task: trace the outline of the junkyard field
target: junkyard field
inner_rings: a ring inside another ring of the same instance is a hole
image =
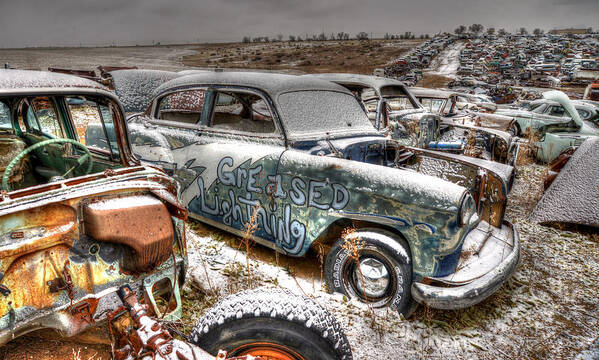
[[[527,218],[542,193],[542,182],[547,169],[540,165],[519,166],[515,184],[509,200],[506,218],[517,226],[521,239],[521,262],[515,275],[503,288],[481,304],[462,311],[437,311],[420,307],[412,320],[402,320],[394,313],[375,311],[338,295],[327,295],[322,280],[322,260],[317,253],[310,253],[308,260],[284,258],[259,246],[247,246],[237,238],[202,224],[190,221],[190,259],[192,264],[184,294],[184,321],[176,326],[187,331],[207,307],[213,304],[219,296],[249,287],[273,284],[312,296],[339,318],[350,340],[356,359],[385,358],[392,354],[411,359],[428,358],[476,358],[485,359],[508,358],[572,358],[599,336],[599,305],[597,301],[599,270],[599,235],[584,229],[560,229],[538,225]],[[100,65],[137,66],[141,68],[182,69],[188,66],[250,68],[312,72],[338,72],[371,73],[374,68],[381,67],[419,42],[403,42],[399,47],[381,39],[366,47],[352,41],[349,46],[335,42],[306,42],[299,44],[240,44],[88,49],[56,49],[0,50],[0,60],[20,68],[44,69],[48,67],[91,68]],[[44,333],[21,338],[0,349],[0,359],[110,359],[110,345],[98,343],[89,336],[66,340]],[[246,248],[251,260],[246,262]]]

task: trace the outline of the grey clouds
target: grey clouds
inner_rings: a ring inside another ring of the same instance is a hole
[[[164,43],[235,41],[248,36],[300,35],[324,32],[328,34],[344,31],[354,35],[362,30],[374,34],[413,32],[417,34],[452,30],[460,24],[482,23],[485,27],[506,28],[509,32],[523,26],[531,30],[538,27],[548,30],[555,27],[599,27],[599,0],[344,0],[253,0],[249,1],[227,0],[96,0],[0,0],[0,47],[103,45],[114,43],[119,45],[148,44],[157,41]]]

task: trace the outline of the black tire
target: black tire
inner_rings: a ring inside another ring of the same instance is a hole
[[[346,240],[341,239],[336,242],[328,253],[325,265],[324,275],[328,290],[332,292],[339,292],[351,298],[356,298],[363,302],[370,303],[374,308],[389,307],[397,311],[406,318],[412,315],[417,305],[411,296],[412,270],[411,254],[407,243],[400,237],[388,231],[377,229],[361,229],[347,236],[347,240],[358,239],[361,244],[358,254],[361,263],[370,259],[378,261],[377,265],[383,265],[387,274],[387,285],[380,285],[383,289],[381,295],[368,294],[360,287],[361,279],[364,279],[364,274],[358,270],[358,264],[342,246]]]
[[[330,313],[311,299],[279,288],[258,288],[229,296],[215,304],[198,322],[190,334],[190,341],[215,356],[219,349],[226,350],[229,357],[253,354],[248,351],[259,349],[260,345],[284,351],[291,358],[310,360],[334,360],[338,359],[349,360],[353,359],[349,343],[339,323]]]

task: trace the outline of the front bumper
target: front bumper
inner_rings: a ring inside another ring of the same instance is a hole
[[[473,260],[467,260],[455,273],[443,278],[426,278],[421,282],[413,282],[411,289],[412,297],[418,302],[439,309],[462,309],[479,303],[488,297],[497,290],[509,279],[516,269],[520,256],[519,234],[510,222],[505,221],[501,229],[488,226],[488,224],[483,223],[469,233],[464,241],[464,248],[468,242],[474,249],[464,249],[468,251],[478,250],[478,254],[472,255]],[[494,267],[482,274],[479,273],[492,258],[501,259]],[[486,231],[480,228],[487,226]],[[423,283],[428,280],[431,284]]]

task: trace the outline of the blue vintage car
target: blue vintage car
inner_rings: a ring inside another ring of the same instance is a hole
[[[509,182],[514,173],[511,166],[458,155],[402,146],[376,130],[351,92],[339,85],[316,78],[267,73],[215,72],[181,76],[158,86],[147,112],[129,119],[128,130],[134,153],[144,161],[160,167],[175,177],[181,184],[182,198],[193,218],[241,236],[254,213],[259,227],[252,237],[255,241],[290,256],[304,256],[311,247],[322,245],[328,252],[324,271],[328,288],[380,307],[389,306],[408,316],[417,302],[444,309],[458,309],[478,303],[496,291],[513,273],[519,259],[518,232],[504,217]],[[350,253],[348,243],[355,251]]]

